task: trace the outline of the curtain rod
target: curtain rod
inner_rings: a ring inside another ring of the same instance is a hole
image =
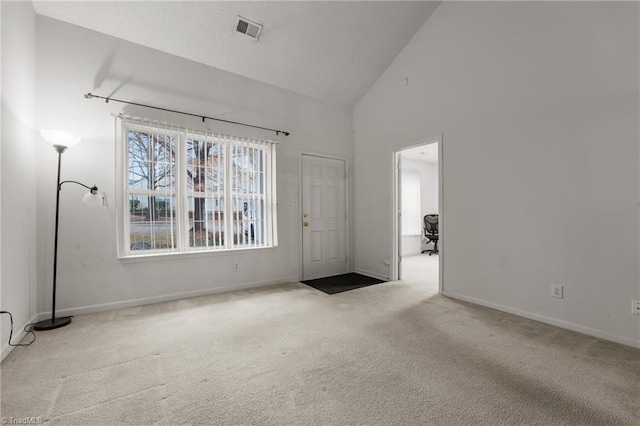
[[[228,134],[215,132],[210,129],[206,130],[197,130],[181,125],[163,121],[132,115],[125,113],[112,113],[110,115],[115,118],[133,121],[135,125],[138,122],[153,124],[165,127],[161,130],[175,130],[191,132],[199,135],[202,134],[207,134],[228,139],[230,138],[243,139],[248,139],[255,142],[257,139],[234,136]],[[281,142],[270,139],[259,139],[258,142],[268,143],[277,145]]]
[[[207,119],[212,120],[233,124],[265,130],[272,131],[278,135],[281,133],[286,136],[290,136],[290,132],[286,131],[268,128],[244,123],[221,119],[202,115],[159,107],[112,98],[95,95],[91,93],[87,93],[83,96],[87,99],[97,98],[104,99],[106,103],[112,101],[122,103],[154,109],[169,112],[185,115],[201,118],[203,122]]]

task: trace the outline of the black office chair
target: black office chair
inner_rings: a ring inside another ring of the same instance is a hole
[[[421,253],[427,252],[431,255],[434,254],[438,254],[438,242],[439,238],[438,219],[438,214],[429,214],[424,216],[424,225],[423,229],[424,233],[424,237],[427,241],[427,243],[434,242],[434,248],[430,250],[428,249],[422,251]]]

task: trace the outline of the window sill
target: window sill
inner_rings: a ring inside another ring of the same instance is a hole
[[[269,246],[271,247],[249,248],[240,248],[215,251],[196,251],[173,253],[156,253],[119,256],[119,260],[123,263],[135,263],[148,262],[169,261],[173,261],[189,259],[225,256],[243,254],[256,254],[276,249],[279,246]]]

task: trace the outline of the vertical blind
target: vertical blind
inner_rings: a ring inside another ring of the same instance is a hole
[[[276,159],[274,142],[240,137],[190,129],[141,118],[120,116],[122,129],[121,156],[123,206],[122,249],[124,256],[148,254],[272,247],[277,245],[275,171]]]

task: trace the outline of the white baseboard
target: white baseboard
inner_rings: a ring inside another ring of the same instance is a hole
[[[56,316],[66,316],[81,315],[120,309],[140,306],[171,301],[227,292],[233,291],[244,290],[298,281],[298,277],[292,276],[273,280],[239,284],[213,288],[154,296],[143,298],[125,300],[116,302],[112,302],[57,310]],[[45,319],[51,315],[51,311],[38,313],[39,318]]]
[[[14,327],[12,339],[13,343],[19,342],[23,339],[26,334],[24,330],[27,325],[37,322],[38,314],[32,316],[29,320],[20,327],[16,328],[14,322]],[[10,342],[3,342],[2,345],[1,356],[0,361],[5,359],[6,357],[15,347],[8,344]]]
[[[373,272],[358,268],[354,268],[354,272],[359,274],[368,276],[382,280],[387,281],[389,281],[389,277],[387,276],[382,275],[378,273]]]
[[[442,295],[452,298],[487,307],[526,318],[552,325],[580,333],[636,348],[640,348],[640,340],[632,339],[627,337],[615,335],[598,330],[582,326],[565,321],[509,307],[447,291],[443,291]]]

